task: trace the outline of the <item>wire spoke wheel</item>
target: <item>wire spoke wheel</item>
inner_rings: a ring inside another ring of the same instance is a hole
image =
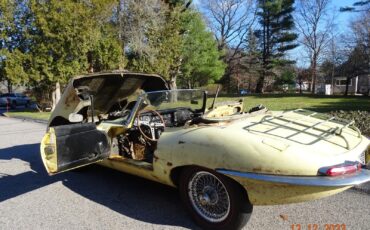
[[[223,230],[241,229],[248,221],[253,210],[253,206],[250,202],[246,191],[238,184],[234,181],[210,169],[195,166],[183,169],[179,179],[179,189],[181,198],[190,215],[194,220],[202,229]]]
[[[210,173],[204,171],[200,171],[195,174],[188,184],[188,194],[192,205],[199,215],[208,221],[215,223],[224,221],[228,217],[230,210],[230,198],[228,193],[225,187],[221,181],[217,177]]]

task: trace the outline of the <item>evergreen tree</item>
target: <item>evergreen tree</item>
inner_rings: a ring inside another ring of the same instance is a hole
[[[213,83],[223,75],[225,69],[225,65],[220,58],[222,54],[217,48],[217,44],[211,32],[207,31],[206,26],[201,16],[198,12],[192,11],[187,14],[188,20],[185,27],[187,32],[184,35],[184,41],[182,51],[182,56],[181,77],[180,82],[189,88],[193,88],[197,86],[207,85],[205,84]]]
[[[30,29],[30,13],[27,7],[27,1],[17,0],[13,1],[1,1],[0,6],[0,80],[7,81],[8,91],[12,92],[12,85],[27,82],[27,76],[26,71],[29,67],[29,57],[27,54],[30,45],[30,41],[27,36],[27,33]]]
[[[29,7],[33,17],[32,24],[32,30],[29,35],[32,42],[30,48],[31,60],[29,72],[30,80],[36,88],[41,86],[41,90],[50,91],[54,89],[53,85],[65,84],[70,78],[78,74],[82,74],[94,69],[101,70],[116,68],[121,64],[122,58],[122,49],[116,35],[110,28],[112,26],[111,19],[112,10],[116,5],[115,0],[108,0],[100,1],[96,0],[88,1],[81,1],[67,0],[63,1],[55,0],[40,1],[36,0],[29,0]]]
[[[204,23],[199,14],[183,5],[182,1],[178,1],[182,4],[171,4],[156,0],[148,0],[140,2],[129,0],[124,2],[123,23],[123,31],[126,55],[128,60],[127,69],[134,71],[158,73],[168,81],[170,88],[177,89],[177,82],[188,85],[192,82],[191,86],[207,83],[219,78],[219,74],[223,72],[223,65],[218,61],[220,54],[215,46],[214,40],[206,30]]]
[[[248,35],[245,44],[244,50],[245,54],[243,58],[242,59],[242,69],[245,71],[248,78],[248,90],[251,91],[255,89],[253,88],[252,90],[252,85],[256,80],[255,78],[257,77],[261,70],[261,53],[258,46],[258,40],[254,33],[252,29],[248,30]]]
[[[294,0],[259,0],[258,6],[259,8],[258,12],[259,22],[262,28],[256,31],[256,35],[259,40],[262,57],[262,70],[259,77],[256,88],[256,93],[262,93],[264,89],[264,85],[265,77],[273,75],[272,69],[277,66],[282,66],[292,62],[284,59],[284,54],[289,50],[298,46],[294,42],[298,36],[290,30],[294,29],[294,21],[292,16]]]

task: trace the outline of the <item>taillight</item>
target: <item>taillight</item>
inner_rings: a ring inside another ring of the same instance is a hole
[[[328,176],[337,176],[354,173],[361,170],[362,165],[361,164],[357,162],[352,162],[354,163],[348,163],[332,166],[328,167],[318,170],[322,173]]]

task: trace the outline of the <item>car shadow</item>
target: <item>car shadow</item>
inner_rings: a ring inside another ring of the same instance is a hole
[[[0,174],[0,202],[7,200],[57,182],[62,182],[66,187],[80,195],[92,201],[105,206],[123,215],[145,222],[164,225],[179,226],[192,229],[197,228],[186,213],[182,205],[176,189],[140,178],[96,165],[89,166],[84,170],[80,170],[49,176],[46,172],[42,164],[39,154],[39,144],[26,144],[3,149],[0,149],[0,163],[9,160],[19,159],[25,164],[29,164],[32,170],[14,175],[8,175]]]

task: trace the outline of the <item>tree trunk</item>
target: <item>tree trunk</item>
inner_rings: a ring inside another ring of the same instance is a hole
[[[176,76],[173,77],[172,76],[168,82],[168,85],[170,90],[177,89],[176,78]]]
[[[7,87],[8,93],[12,93],[13,91],[13,87],[11,86],[13,86],[10,80],[7,80]]]
[[[344,96],[348,96],[349,83],[350,83],[351,78],[349,77],[347,77],[346,82],[346,87],[345,91]]]
[[[331,75],[331,94],[334,95],[334,81],[335,69],[335,65],[333,61],[333,65]]]
[[[311,90],[312,94],[315,94],[316,90],[316,77],[317,79],[316,72],[317,60],[317,56],[315,53],[312,60],[312,67],[311,69],[312,73],[311,71],[312,77],[312,88]]]
[[[56,82],[55,88],[52,93],[52,110],[54,110],[56,106],[60,99],[61,94],[60,90],[60,86],[59,82]]]
[[[259,78],[258,79],[256,87],[256,93],[263,93],[264,89],[263,91],[264,85],[265,75],[265,71],[262,71],[262,72]]]
[[[225,86],[227,93],[231,93],[231,74],[230,65],[229,63],[225,70],[225,72],[221,79],[223,85]]]
[[[169,89],[172,90],[176,90],[177,88],[176,80],[176,76],[173,76],[168,83]],[[171,93],[171,97],[170,97],[171,102],[177,102],[177,92],[175,91]]]

